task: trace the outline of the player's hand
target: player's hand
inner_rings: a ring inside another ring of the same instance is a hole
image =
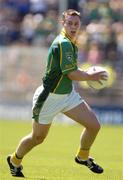
[[[100,72],[92,72],[91,74],[87,72],[85,73],[88,73],[89,77],[90,75],[89,79],[94,81],[107,80],[108,78],[106,71],[102,71]]]

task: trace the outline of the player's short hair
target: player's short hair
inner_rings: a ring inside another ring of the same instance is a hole
[[[68,15],[75,16],[79,16],[77,17],[81,18],[80,12],[77,11],[73,9],[69,9],[67,10],[62,13],[62,20],[64,21]]]

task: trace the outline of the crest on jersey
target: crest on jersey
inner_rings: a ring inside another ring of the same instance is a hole
[[[71,62],[72,62],[73,56],[72,52],[66,52],[66,59]]]

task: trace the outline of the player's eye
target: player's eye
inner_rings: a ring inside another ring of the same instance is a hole
[[[71,27],[72,23],[71,20],[70,22],[69,20],[68,25],[70,25]]]
[[[79,25],[78,21],[77,23],[76,21],[75,26],[78,27]]]

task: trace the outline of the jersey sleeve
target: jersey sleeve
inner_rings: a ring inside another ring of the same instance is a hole
[[[62,42],[60,45],[60,65],[62,73],[63,74],[67,74],[72,71],[77,70],[77,53],[74,49],[71,43],[67,42]]]

